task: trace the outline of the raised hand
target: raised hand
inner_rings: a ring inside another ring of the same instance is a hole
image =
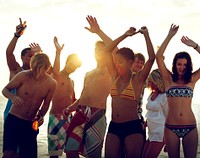
[[[125,33],[125,35],[130,36],[137,34],[139,31],[136,31],[136,28],[132,27],[130,27],[129,30],[128,29]]]
[[[85,29],[86,29],[92,33],[96,33],[100,31],[100,28],[97,21],[95,17],[91,16],[88,15],[86,18],[86,19],[88,22],[90,26],[91,27],[85,27]]]
[[[143,34],[143,35],[148,34],[148,30],[146,26],[144,26],[140,28],[139,32]]]
[[[181,40],[182,42],[183,43],[188,46],[195,48],[197,44],[198,43],[196,43],[192,40],[186,36],[182,36]]]
[[[16,36],[20,36],[19,37],[23,34],[25,29],[26,29],[27,25],[26,26],[26,21],[23,22],[23,24],[21,18],[19,18],[20,22],[20,24],[16,26],[16,34],[15,32]]]
[[[179,28],[179,26],[177,25],[172,24],[169,31],[168,36],[173,37],[177,32]]]
[[[34,53],[42,53],[41,46],[40,48],[39,44],[35,43],[33,43],[29,44],[29,45],[31,49]]]
[[[56,49],[56,53],[60,53],[62,50],[64,46],[64,44],[62,44],[62,47],[58,42],[58,40],[56,36],[54,38],[54,44]]]

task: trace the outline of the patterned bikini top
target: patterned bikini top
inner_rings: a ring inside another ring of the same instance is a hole
[[[118,77],[115,81],[112,86],[111,91],[110,93],[111,97],[118,97],[130,100],[136,100],[135,98],[135,94],[132,84],[132,76],[130,79],[128,86],[119,94],[117,90],[117,80],[120,78]],[[132,75],[133,77],[134,72]]]
[[[173,86],[166,91],[166,96],[169,97],[193,97],[193,89],[192,89],[189,87],[181,87]]]

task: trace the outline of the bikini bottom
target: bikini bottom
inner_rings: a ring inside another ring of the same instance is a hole
[[[196,124],[188,125],[170,125],[165,123],[165,127],[170,130],[174,132],[179,138],[183,138],[191,131],[196,128]]]

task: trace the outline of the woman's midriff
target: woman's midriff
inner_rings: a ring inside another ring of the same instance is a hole
[[[120,98],[113,98],[112,101],[112,121],[117,122],[124,122],[132,120],[136,120],[139,119],[137,111],[138,104],[137,102],[133,100],[129,100]]]

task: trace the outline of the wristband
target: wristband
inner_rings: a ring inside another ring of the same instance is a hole
[[[199,45],[197,43],[196,46],[195,45],[194,49],[197,49]]]
[[[16,33],[14,33],[14,35],[17,39],[18,38],[22,35],[20,35]]]

